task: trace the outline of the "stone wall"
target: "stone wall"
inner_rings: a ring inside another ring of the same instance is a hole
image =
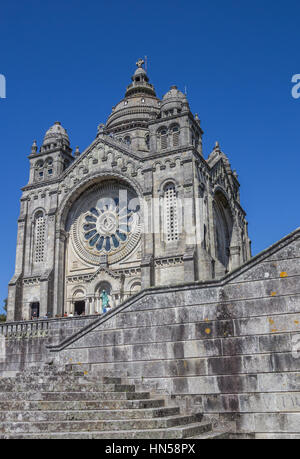
[[[89,323],[94,322],[97,316],[90,316],[88,317],[44,319],[25,321],[0,323],[0,376],[2,376],[22,370],[30,366],[36,366],[52,360],[52,357],[49,353],[47,346],[59,343],[73,335]]]
[[[237,434],[255,433],[256,437],[300,437],[300,351],[300,286],[300,231],[299,229],[219,281],[148,289],[140,293],[101,318],[91,318],[89,323],[74,334],[74,319],[49,322],[52,338],[41,338],[30,348],[14,338],[8,346],[8,364],[3,364],[2,369],[10,368],[10,359],[12,355],[29,362],[33,355],[42,355],[42,359],[62,364],[87,365],[89,369],[106,376],[112,375],[125,377],[132,383],[142,383],[156,391],[169,394],[189,410],[202,411],[223,421],[236,421]],[[45,343],[51,341],[52,347],[46,350]]]

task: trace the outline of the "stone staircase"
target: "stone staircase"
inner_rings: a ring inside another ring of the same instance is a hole
[[[0,378],[0,439],[185,439],[192,438],[207,439],[228,438],[227,433],[223,431],[214,431],[210,421],[204,419],[203,414],[183,415],[178,407],[166,406],[166,398],[152,395],[148,392],[137,392],[135,386],[124,383],[120,378],[100,377],[93,376],[84,371],[75,371],[71,368],[65,367],[64,369],[48,366],[44,368],[34,368],[18,373],[12,377]]]

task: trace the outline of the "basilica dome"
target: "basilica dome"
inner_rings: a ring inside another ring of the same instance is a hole
[[[132,78],[132,83],[127,88],[124,99],[121,100],[112,110],[112,112],[107,121],[106,128],[109,132],[115,132],[138,127],[146,127],[150,120],[156,118],[160,110],[160,101],[157,97],[153,85],[149,83],[149,78],[145,70],[142,66],[144,61],[140,59],[137,63],[137,68]]]

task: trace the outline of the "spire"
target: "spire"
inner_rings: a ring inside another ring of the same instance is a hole
[[[36,154],[38,149],[37,144],[37,142],[38,141],[34,140],[31,148],[31,152],[32,154]]]
[[[76,149],[74,153],[74,157],[77,158],[81,155],[80,154],[79,146],[76,146]]]
[[[200,120],[197,112],[194,117],[195,121],[200,125]]]
[[[216,151],[220,152],[221,150],[220,149],[220,145],[218,141],[216,141],[215,144],[214,151]]]

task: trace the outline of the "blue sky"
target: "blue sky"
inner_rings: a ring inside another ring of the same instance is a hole
[[[300,100],[291,98],[292,76],[300,72],[299,49],[299,27],[300,3],[292,0],[288,2],[281,1],[181,0],[144,1],[128,0],[110,2],[85,0],[25,0],[2,0],[0,10],[0,74],[4,74],[7,82],[7,99],[0,99],[0,150],[2,158],[0,173],[2,224],[0,228],[0,305],[7,294],[7,285],[13,274],[20,189],[27,183],[29,170],[27,157],[33,140],[37,139],[40,147],[44,132],[58,119],[68,131],[73,149],[78,144],[82,152],[94,139],[98,123],[106,121],[111,109],[122,97],[135,67],[137,58],[147,55],[149,59],[148,73],[160,98],[174,83],[183,91],[186,85],[191,109],[199,114],[204,132],[204,152],[206,158],[217,139],[239,175],[242,204],[246,211],[254,255],[264,249],[300,225],[298,197],[298,186],[300,143]]]

